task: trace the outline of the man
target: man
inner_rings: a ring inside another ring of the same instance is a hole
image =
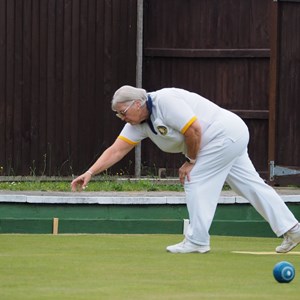
[[[167,251],[174,253],[187,253],[194,252],[205,253],[210,251],[210,238],[209,231],[225,180],[234,191],[248,200],[270,225],[276,236],[284,236],[283,243],[275,249],[278,253],[287,253],[300,243],[300,226],[297,220],[276,192],[262,180],[256,171],[248,155],[247,148],[249,137],[247,126],[238,116],[206,99],[197,94],[182,89],[168,88],[149,93],[142,89],[129,86],[123,86],[115,92],[112,101],[112,109],[117,112],[117,116],[127,123],[116,140],[85,173],[73,180],[71,184],[73,191],[84,189],[92,176],[105,170],[119,161],[143,139],[149,138],[162,150],[169,153],[183,153],[187,160],[179,169],[180,182],[184,185],[190,222],[185,238],[181,243],[167,247]]]

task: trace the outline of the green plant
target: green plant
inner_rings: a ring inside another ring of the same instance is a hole
[[[180,183],[176,184],[169,184],[167,183],[163,184],[158,181],[142,180],[118,180],[111,177],[106,176],[103,180],[95,179],[89,182],[88,186],[85,191],[87,192],[98,191],[183,191],[183,188]],[[32,191],[63,191],[67,192],[70,191],[70,181],[44,181],[37,177],[32,179],[34,180],[26,181],[0,182],[0,190],[25,191],[25,190]]]

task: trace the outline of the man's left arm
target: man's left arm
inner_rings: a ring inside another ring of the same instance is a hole
[[[195,120],[187,129],[184,133],[185,142],[187,149],[187,156],[192,160],[196,160],[197,155],[200,148],[201,140],[201,128],[200,124],[198,120]]]
[[[181,183],[184,184],[185,178],[185,176],[189,182],[190,180],[190,173],[196,161],[197,155],[200,148],[201,140],[201,128],[200,124],[198,120],[195,120],[187,129],[183,134],[184,134],[185,141],[187,149],[187,156],[190,161],[191,162],[186,162],[180,167],[179,172],[179,178]]]

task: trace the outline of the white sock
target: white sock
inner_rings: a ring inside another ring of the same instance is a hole
[[[297,224],[289,230],[291,231],[289,232],[293,233],[299,230],[300,228],[300,224],[299,223]]]

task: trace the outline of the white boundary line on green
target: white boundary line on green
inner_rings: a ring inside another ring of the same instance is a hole
[[[248,251],[231,251],[231,253],[238,254],[242,254],[259,255],[300,255],[300,252],[294,251],[286,253],[269,252],[260,252],[252,251],[254,252]]]

